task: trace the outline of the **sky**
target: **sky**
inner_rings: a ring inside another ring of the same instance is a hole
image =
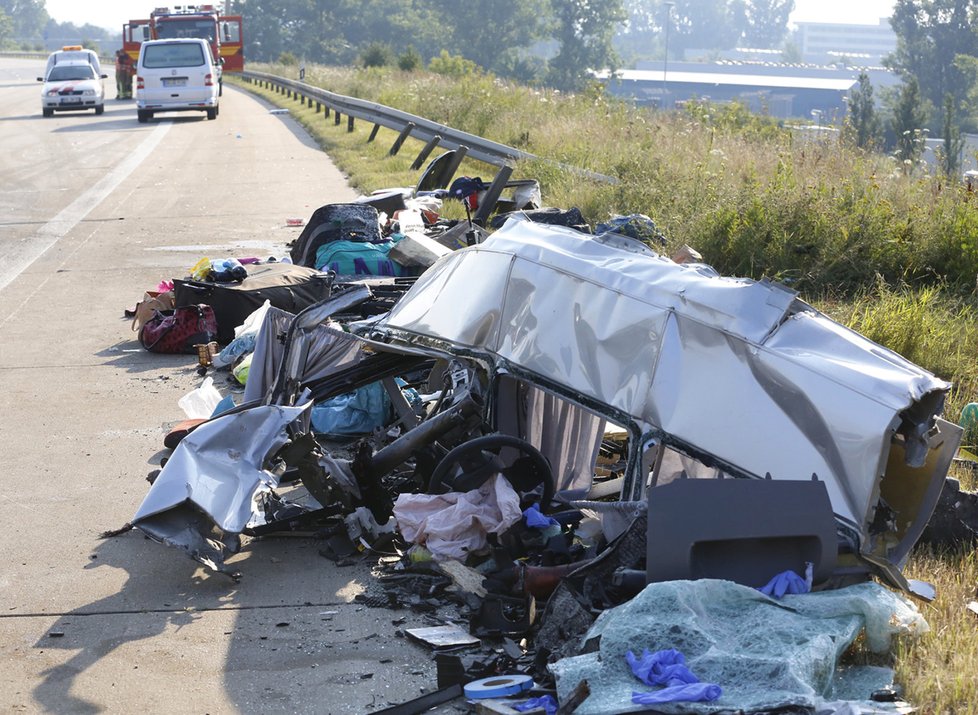
[[[123,23],[130,19],[146,17],[153,8],[167,3],[153,0],[100,0],[84,3],[77,0],[45,0],[48,14],[59,22],[69,21],[79,25],[87,23],[120,31]],[[894,0],[795,0],[795,10],[790,21],[844,22],[876,24],[880,18],[889,16]],[[191,1],[182,4],[191,4]]]

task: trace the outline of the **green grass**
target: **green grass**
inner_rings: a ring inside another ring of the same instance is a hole
[[[951,713],[958,715],[978,712],[978,641],[974,638],[978,616],[966,608],[969,601],[976,600],[975,588],[978,581],[978,556],[971,548],[948,552],[919,549],[905,571],[909,578],[917,578],[936,584],[939,590],[938,598],[932,603],[922,606],[921,610],[931,627],[930,632],[915,640],[902,640],[897,643],[894,661],[897,681],[905,684],[908,699],[923,713]]]
[[[539,179],[547,206],[579,207],[592,224],[616,214],[642,213],[651,216],[675,248],[687,243],[723,274],[782,280],[827,314],[953,383],[944,414],[954,422],[964,404],[978,400],[978,334],[975,290],[978,273],[978,200],[957,184],[930,175],[904,176],[889,157],[859,152],[837,142],[809,142],[767,118],[752,116],[739,107],[692,106],[684,113],[659,114],[631,107],[592,92],[574,96],[512,85],[483,74],[460,79],[380,68],[365,70],[307,67],[306,82],[335,92],[375,101],[526,150],[541,158],[518,166],[513,177]],[[908,699],[926,713],[978,713],[978,617],[964,609],[978,582],[978,556],[969,550],[944,554],[923,550],[913,556],[906,575],[935,583],[939,594],[935,603],[921,607],[933,630],[918,640],[899,642],[893,662]],[[373,143],[366,142],[371,126],[359,121],[353,134],[309,108],[264,90],[258,93],[284,105],[307,128],[361,192],[415,184],[419,173],[409,168],[422,145],[409,140],[396,158],[387,155],[396,133],[382,129]],[[559,162],[619,178],[617,185],[589,181],[559,168]],[[494,168],[467,160],[459,173],[488,179]],[[294,77],[295,67],[267,66],[261,70]]]

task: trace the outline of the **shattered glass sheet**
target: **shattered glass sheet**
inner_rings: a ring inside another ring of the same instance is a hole
[[[929,627],[914,606],[893,592],[871,582],[842,589],[785,597],[781,602],[769,599],[756,590],[727,581],[703,580],[662,582],[650,585],[631,601],[601,614],[584,640],[600,636],[599,651],[563,659],[549,666],[556,677],[559,699],[564,700],[583,678],[589,682],[591,695],[575,712],[579,715],[596,715],[641,711],[643,707],[631,704],[631,693],[651,691],[633,676],[623,654],[674,648],[685,654],[689,668],[702,682],[717,683],[723,690],[722,698],[712,703],[687,703],[655,706],[663,713],[714,713],[724,711],[756,711],[790,706],[815,707],[853,695],[851,684],[858,681],[863,668],[836,669],[839,657],[865,627],[867,646],[875,652],[885,652],[894,633],[924,633]],[[880,669],[871,669],[865,682],[879,683]],[[870,691],[861,696],[868,700]]]

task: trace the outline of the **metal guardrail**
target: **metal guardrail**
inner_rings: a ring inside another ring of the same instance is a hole
[[[392,155],[397,154],[406,139],[411,137],[425,142],[425,146],[411,167],[418,169],[434,148],[439,146],[507,170],[507,180],[515,161],[540,159],[533,154],[431,121],[422,117],[376,103],[334,93],[302,82],[266,73],[247,70],[237,74],[247,81],[264,86],[309,104],[316,103],[316,110],[324,109],[327,119],[333,111],[335,124],[340,124],[343,114],[348,118],[348,131],[353,131],[355,118],[375,124],[368,141],[374,140],[381,126],[398,132],[398,137],[390,151]],[[583,177],[602,182],[618,183],[613,177],[559,164],[563,168]]]
[[[508,165],[515,161],[537,159],[534,155],[398,110],[380,104],[330,92],[302,82],[260,72],[245,71],[240,74],[247,80],[263,83],[274,89],[284,90],[307,100],[312,100],[341,115],[366,121],[398,132],[400,144],[410,136],[427,143],[438,137],[438,145],[448,149],[467,148],[467,155],[495,166]]]
[[[48,51],[0,51],[0,57],[4,57],[18,59],[31,59],[46,60],[54,50]],[[114,57],[111,55],[104,55],[99,51],[95,51],[101,61],[113,61]]]

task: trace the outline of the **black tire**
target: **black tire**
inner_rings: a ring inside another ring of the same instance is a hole
[[[102,115],[104,112],[104,105],[97,105],[95,108],[95,114],[98,115]]]
[[[218,110],[217,108],[208,108],[206,111],[208,120],[213,120],[217,118]]]
[[[139,123],[146,123],[151,118],[152,114],[151,112],[144,110],[137,110],[137,119]]]
[[[43,117],[48,118],[52,117],[54,113],[54,110],[49,108],[42,108],[42,113]]]

